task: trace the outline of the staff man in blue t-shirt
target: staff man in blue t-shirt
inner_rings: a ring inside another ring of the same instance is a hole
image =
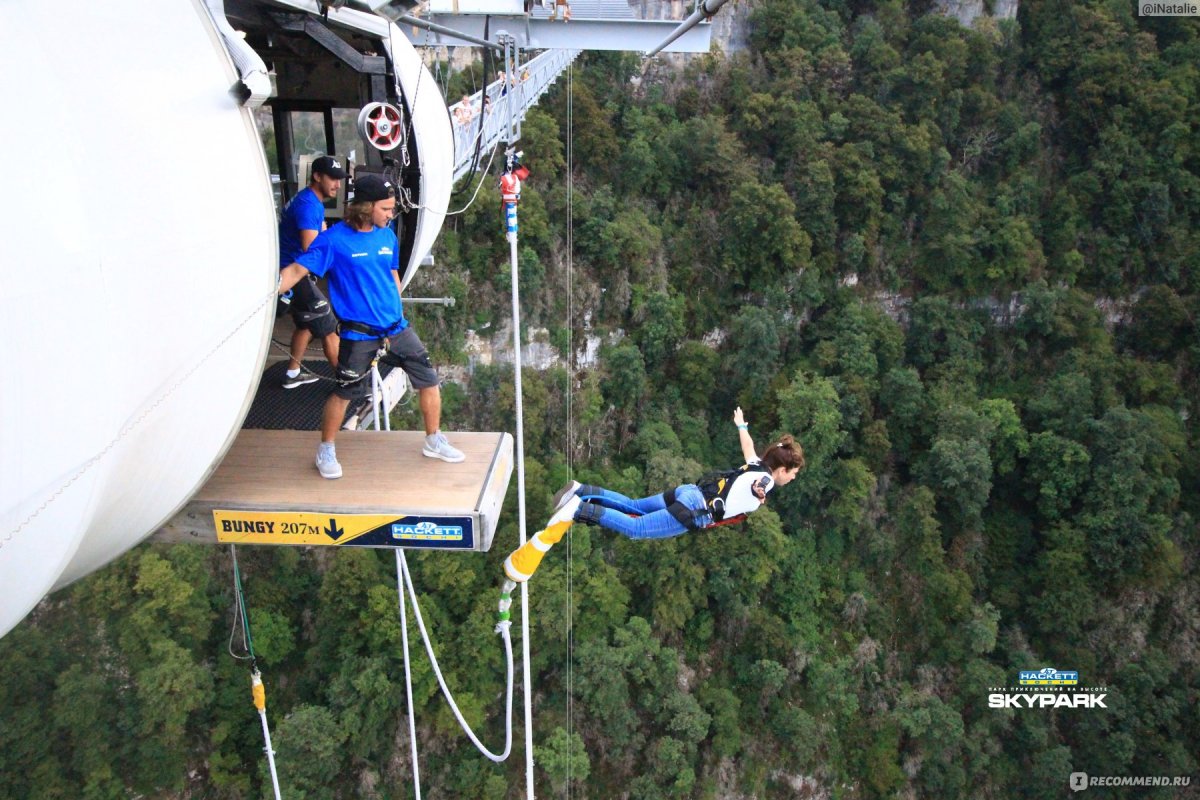
[[[465,458],[440,431],[441,398],[438,378],[425,348],[403,315],[400,293],[401,279],[398,270],[398,240],[388,225],[395,212],[396,202],[393,184],[373,175],[365,175],[354,182],[354,199],[347,207],[345,219],[319,235],[306,252],[298,255],[295,262],[281,270],[279,292],[283,293],[310,274],[327,277],[331,300],[340,320],[341,343],[337,371],[338,386],[325,404],[322,420],[322,440],[315,463],[323,478],[341,478],[342,469],[336,458],[334,440],[351,399],[367,395],[371,361],[381,345],[389,349],[386,357],[403,368],[418,393],[426,434],[422,454],[449,462],[460,462]]]
[[[327,155],[313,161],[309,185],[295,196],[284,209],[279,224],[280,269],[294,263],[299,255],[308,249],[321,231],[325,230],[324,202],[337,196],[346,173],[338,161]],[[282,387],[288,389],[317,381],[316,375],[302,368],[302,358],[313,336],[321,338],[326,359],[336,368],[339,352],[337,321],[325,296],[320,289],[314,276],[310,275],[297,283],[292,290],[290,309],[295,328],[291,342],[290,359]]]

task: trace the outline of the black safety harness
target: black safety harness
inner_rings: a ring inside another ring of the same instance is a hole
[[[342,330],[346,330],[362,334],[377,340],[385,340],[399,331],[402,320],[397,321],[391,325],[386,327],[380,327],[357,321],[345,319],[339,319],[339,335]]]
[[[713,472],[700,479],[696,484],[704,496],[705,508],[698,510],[690,509],[676,498],[676,489],[673,488],[663,493],[667,511],[690,531],[739,522],[745,518],[745,514],[740,514],[725,520],[725,507],[727,498],[736,478],[749,472],[759,472],[769,475],[770,471],[760,463],[744,465],[734,470]],[[696,520],[711,515],[712,523],[702,526]]]

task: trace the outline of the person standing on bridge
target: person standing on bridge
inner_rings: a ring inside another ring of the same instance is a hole
[[[568,0],[555,0],[555,6],[553,11],[549,18],[551,20],[556,20],[560,15],[560,10],[563,23],[569,21],[571,17],[571,9]]]
[[[368,394],[371,364],[378,350],[386,351],[383,360],[401,367],[418,393],[426,434],[422,455],[454,463],[464,461],[464,455],[450,444],[440,429],[441,398],[438,378],[425,348],[403,315],[398,261],[399,243],[389,224],[396,211],[395,187],[388,181],[370,174],[355,179],[353,200],[347,207],[345,219],[318,236],[309,249],[281,271],[279,291],[283,292],[310,274],[328,278],[332,302],[340,320],[341,345],[337,371],[338,385],[324,406],[316,467],[322,476],[331,480],[342,477],[342,469],[336,457],[335,436],[343,421],[350,401]]]
[[[472,100],[468,95],[464,94],[462,98],[454,112],[455,120],[462,126],[467,126],[473,118],[474,114]]]

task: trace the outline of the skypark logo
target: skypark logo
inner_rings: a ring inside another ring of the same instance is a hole
[[[1033,693],[1025,694],[993,693],[988,696],[988,708],[1039,708],[1056,707],[1079,708],[1108,708],[1105,703],[1106,693],[1095,694],[1091,693]]]
[[[1103,687],[1088,687],[1075,690],[1079,682],[1079,672],[1058,670],[1049,666],[1038,670],[1019,671],[1019,687],[993,687],[989,689],[988,707],[1004,709],[1047,708],[1109,708],[1105,701],[1109,691]]]

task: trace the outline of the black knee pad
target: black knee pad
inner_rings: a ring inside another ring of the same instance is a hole
[[[596,504],[584,502],[586,503],[581,503],[574,516],[574,521],[583,523],[589,525],[599,525],[603,512],[603,507]]]

